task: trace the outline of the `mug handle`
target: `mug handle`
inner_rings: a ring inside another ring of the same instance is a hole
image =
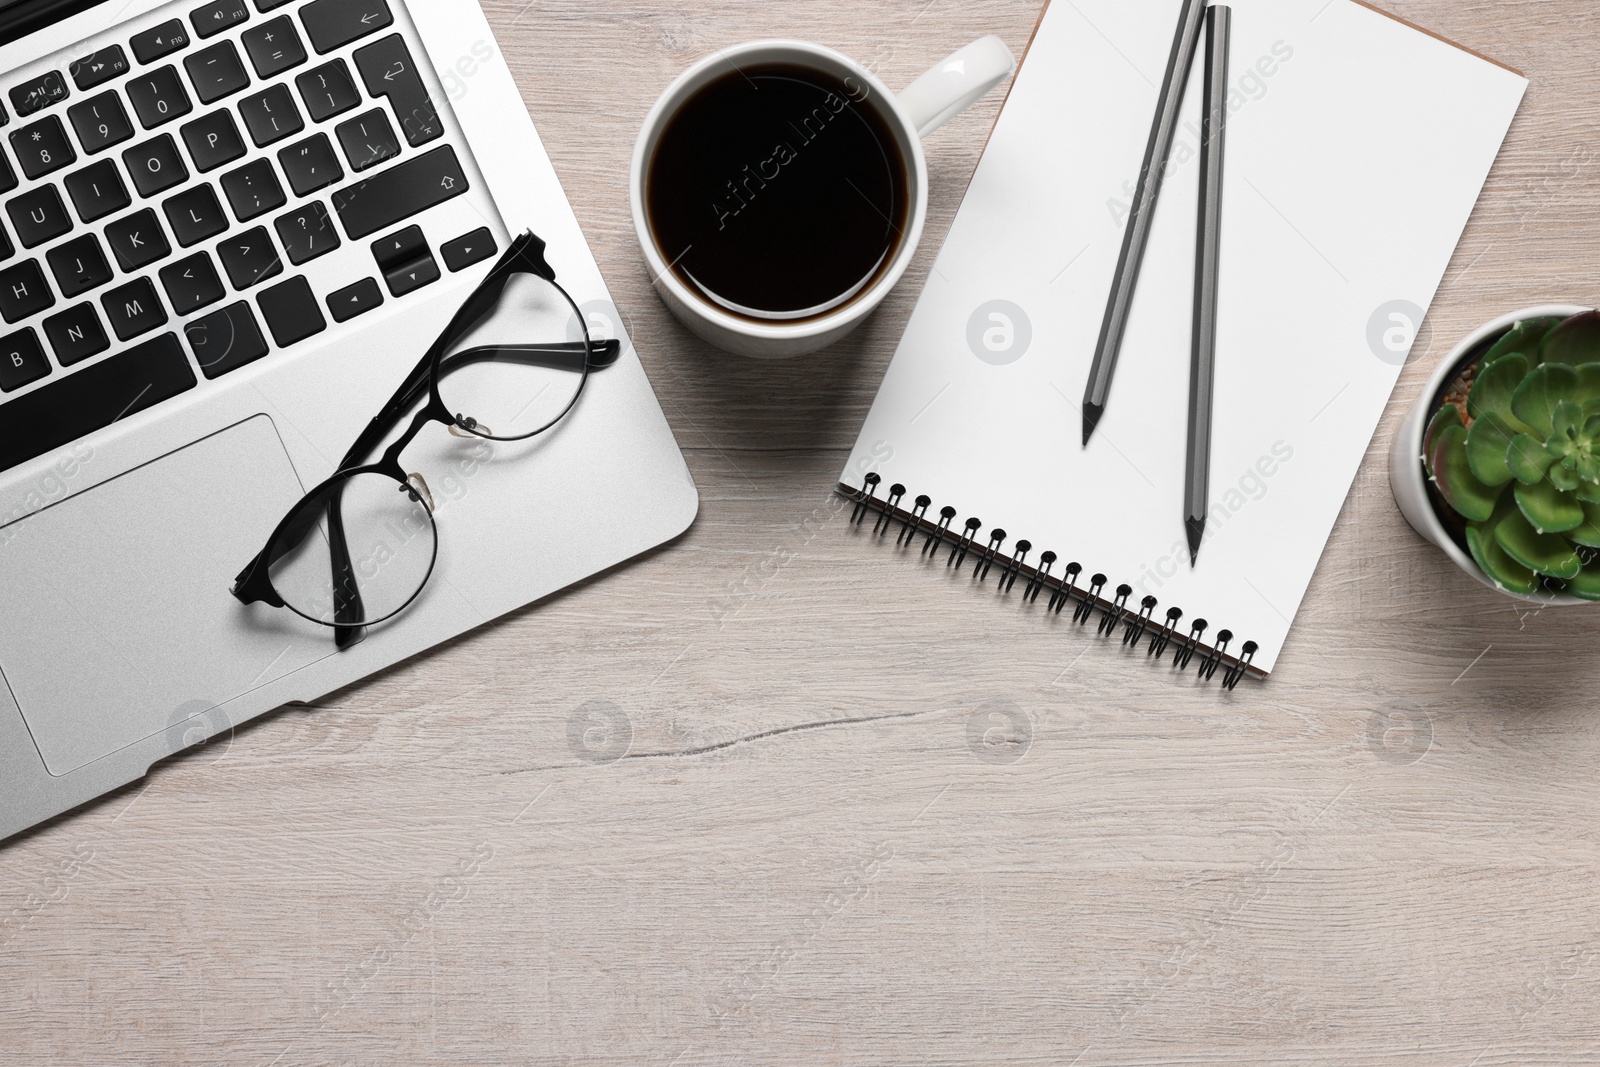
[[[937,64],[898,95],[897,99],[907,113],[921,138],[925,138],[996,87],[1016,69],[1015,57],[1000,37],[989,35],[971,43]]]

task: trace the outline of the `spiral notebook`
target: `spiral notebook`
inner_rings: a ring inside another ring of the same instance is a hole
[[[1191,568],[1182,522],[1202,72],[1196,63],[1107,413],[1087,450],[1081,444],[1081,400],[1177,21],[1180,0],[1054,0],[1047,11],[838,486],[889,546],[941,572],[958,567],[1051,614],[1063,614],[1158,658],[1234,683],[1273,670],[1354,477],[1528,84],[1520,74],[1353,0],[1235,0],[1210,513],[1199,565]]]

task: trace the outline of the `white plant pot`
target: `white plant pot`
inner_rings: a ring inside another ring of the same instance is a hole
[[[1456,543],[1437,515],[1429,495],[1423,445],[1427,427],[1434,412],[1433,403],[1440,390],[1457,373],[1467,356],[1488,338],[1505,332],[1519,322],[1536,317],[1568,317],[1594,309],[1575,305],[1548,305],[1524,309],[1487,323],[1461,342],[1436,369],[1395,437],[1390,460],[1390,485],[1396,502],[1408,522],[1422,536],[1443,551],[1455,564],[1485,585],[1515,599],[1541,605],[1579,605],[1592,603],[1567,594],[1538,591],[1532,594],[1519,594],[1501,588],[1482,572],[1469,553]]]

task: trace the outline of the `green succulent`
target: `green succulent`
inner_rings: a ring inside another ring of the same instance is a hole
[[[1465,521],[1467,547],[1484,573],[1504,590],[1529,595],[1545,585],[1587,600],[1600,601],[1600,313],[1588,312],[1566,320],[1539,318],[1518,323],[1483,356],[1466,402],[1466,419],[1456,403],[1446,403],[1434,416],[1427,429],[1424,456],[1431,479],[1450,508]]]

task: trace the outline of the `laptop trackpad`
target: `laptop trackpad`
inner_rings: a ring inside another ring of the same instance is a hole
[[[262,414],[7,526],[0,558],[0,666],[50,773],[61,776],[334,653],[333,640],[286,613],[243,608],[228,593],[232,580],[304,491],[269,418]]]

